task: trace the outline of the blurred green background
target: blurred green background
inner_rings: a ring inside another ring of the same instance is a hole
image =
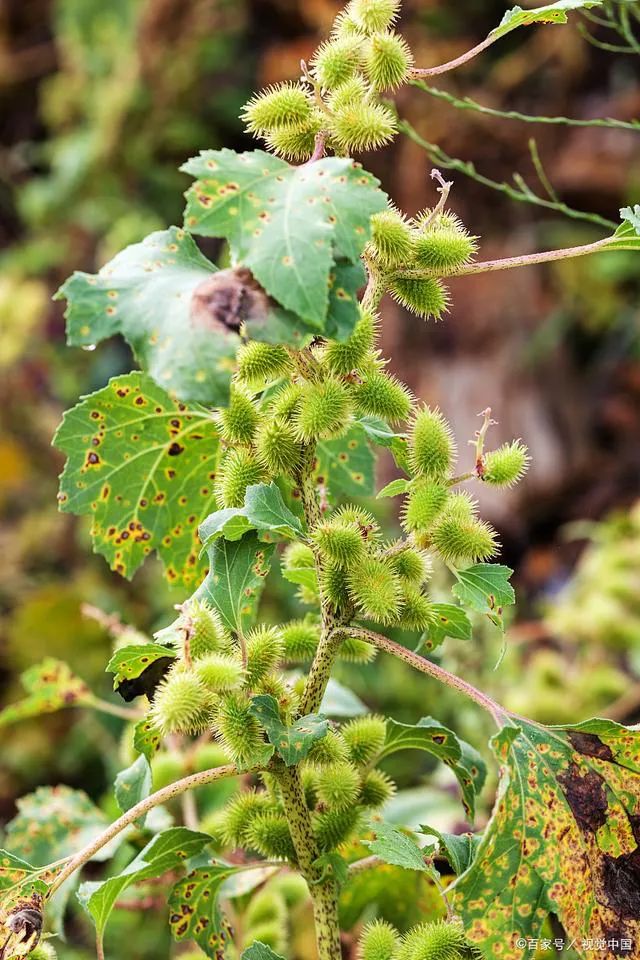
[[[149,631],[171,620],[171,605],[185,598],[166,589],[154,561],[127,584],[90,553],[87,521],[57,514],[55,499],[61,460],[49,443],[63,409],[132,365],[124,343],[112,341],[91,352],[65,348],[63,307],[50,297],[73,268],[93,271],[125,245],[180,219],[187,180],[176,168],[201,148],[252,148],[236,116],[253,88],[297,75],[341,5],[325,0],[3,0],[0,9],[0,695],[3,704],[19,696],[18,674],[47,654],[64,659],[103,696],[110,696],[104,666],[111,644],[106,630],[80,610],[86,602]],[[490,404],[498,421],[493,442],[520,435],[530,446],[534,464],[525,483],[505,496],[482,492],[482,511],[500,529],[506,562],[515,567],[519,604],[499,669],[501,638],[481,623],[471,644],[449,640],[440,659],[514,708],[548,722],[573,720],[597,712],[628,721],[640,718],[640,509],[634,505],[640,493],[640,273],[637,256],[618,253],[454,281],[454,303],[445,323],[427,325],[387,303],[382,342],[393,369],[423,398],[444,408],[463,445],[477,427],[477,413]],[[523,123],[458,109],[442,98],[410,86],[398,97],[398,112],[414,130],[382,154],[364,158],[396,203],[412,215],[435,198],[430,169],[452,158],[475,165],[476,179],[454,168],[451,206],[480,237],[482,259],[588,242],[605,234],[621,206],[640,201],[640,129]],[[576,14],[568,26],[518,31],[455,74],[438,79],[437,87],[458,98],[468,96],[496,110],[579,118],[640,118],[640,47],[615,29],[622,5],[608,0],[596,22]],[[119,764],[120,721],[66,713],[3,731],[0,773],[0,821],[15,815],[15,798],[41,784],[63,782],[103,797]],[[471,708],[395,663],[340,673],[369,706],[406,720],[431,711],[480,747],[488,733]],[[407,0],[401,24],[421,66],[442,62],[477,42],[498,23],[506,6],[499,0]],[[275,585],[264,615],[275,621],[292,608],[292,600]],[[431,770],[413,760],[397,774],[403,786],[417,787]],[[135,916],[122,913],[118,935],[133,935]],[[135,955],[157,952],[157,943],[138,936]],[[498,190],[479,182],[476,175],[511,188]],[[381,462],[381,476],[390,478],[391,464]],[[438,589],[447,594],[446,578],[438,574]]]

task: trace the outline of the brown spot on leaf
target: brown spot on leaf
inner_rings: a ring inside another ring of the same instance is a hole
[[[576,731],[567,731],[568,738],[575,750],[585,756],[596,758],[613,762],[615,758],[609,745],[602,742],[598,736],[588,733]]]
[[[248,322],[262,326],[266,324],[270,310],[270,298],[246,268],[234,268],[220,271],[198,284],[192,295],[190,315],[193,326],[210,330],[214,332],[222,330],[238,332],[242,324]]]
[[[582,775],[579,767],[575,763],[571,763],[567,771],[559,775],[557,779],[561,786],[570,808],[578,824],[583,831],[595,832],[606,823],[608,806],[603,778],[592,769]]]
[[[175,442],[170,445],[167,452],[169,456],[178,456],[184,451],[185,447],[176,442]]]

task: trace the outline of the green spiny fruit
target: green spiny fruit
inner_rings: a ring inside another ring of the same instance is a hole
[[[284,899],[287,908],[291,909],[308,900],[309,896],[308,888],[304,879],[301,875],[294,873],[281,873],[271,881],[270,885],[279,891]]]
[[[338,379],[330,378],[320,383],[307,383],[303,389],[299,405],[294,416],[294,423],[299,439],[306,442],[334,437],[343,433],[349,425],[351,410],[348,392]]]
[[[251,926],[275,920],[286,926],[287,921],[286,904],[281,894],[270,884],[253,896],[247,908],[244,919],[246,924]]]
[[[253,388],[260,389],[267,383],[271,382],[291,372],[292,367],[291,360],[287,351],[283,346],[270,344],[257,341],[252,341],[239,348],[237,355],[237,376],[240,381]]]
[[[364,39],[366,35],[364,28],[345,10],[339,12],[334,22],[331,33],[332,37],[357,37]]]
[[[188,640],[189,654],[192,660],[197,660],[209,654],[227,649],[230,643],[230,638],[223,626],[218,612],[205,600],[193,599],[189,603],[186,613],[186,621],[185,630],[188,625]]]
[[[322,127],[322,116],[318,111],[314,111],[309,120],[301,124],[282,126],[272,130],[264,137],[267,146],[277,155],[292,161],[303,161],[309,159],[314,150],[316,137]]]
[[[444,478],[450,471],[455,459],[456,448],[450,426],[439,410],[425,406],[416,413],[409,431],[409,461],[413,472],[417,475],[429,478]]]
[[[345,504],[340,507],[332,514],[332,518],[341,522],[355,525],[359,527],[362,536],[364,540],[374,540],[378,538],[380,528],[372,513],[365,509],[353,504]]]
[[[41,940],[27,955],[34,960],[57,960],[57,953],[53,945],[47,940]],[[16,956],[20,956],[20,952],[14,955]]]
[[[199,743],[194,750],[192,755],[191,764],[195,772],[200,772],[224,765],[229,763],[229,757],[220,744],[213,742]]]
[[[483,481],[492,485],[510,487],[520,480],[526,472],[530,460],[527,448],[519,439],[509,443],[505,443],[499,448],[484,455],[481,477]]]
[[[395,209],[391,208],[373,215],[371,219],[371,248],[375,257],[383,267],[393,268],[405,265],[412,259],[413,245],[410,227],[403,215]]]
[[[474,514],[474,508],[468,497],[462,493],[450,496],[445,510],[430,534],[431,541],[445,562],[455,566],[463,566],[490,558],[495,555],[499,547],[496,532],[489,524],[478,519]]]
[[[248,838],[248,832],[252,821],[257,815],[277,812],[277,807],[273,800],[266,792],[249,789],[239,793],[228,802],[222,813],[222,833],[226,844],[234,846],[246,846]]]
[[[268,133],[276,128],[288,125],[303,123],[310,118],[312,111],[312,102],[306,90],[299,83],[282,83],[267,88],[252,97],[244,107],[241,118],[246,123],[248,131],[254,133]]]
[[[421,586],[429,577],[431,570],[428,556],[419,550],[408,548],[388,559],[392,569],[405,581],[416,586]],[[447,492],[443,485],[440,489],[443,493],[442,506],[445,504]],[[429,514],[428,508],[426,512],[422,512],[420,519]],[[430,520],[426,523],[418,526],[429,526]],[[408,529],[416,529],[407,524]],[[413,488],[418,490],[418,484]]]
[[[349,80],[359,66],[361,39],[356,35],[331,39],[321,44],[314,54],[312,64],[316,78],[322,87],[328,90],[332,90]]]
[[[279,920],[272,920],[249,926],[245,929],[242,943],[244,948],[249,947],[257,942],[264,945],[276,954],[281,956],[286,952],[288,943],[287,932],[287,927]]]
[[[307,545],[300,543],[292,543],[284,552],[282,562],[285,578],[288,573],[292,582],[297,583],[300,578],[304,578],[304,582],[299,584],[297,594],[301,602],[312,605],[319,601],[319,591],[315,569],[315,561],[313,551]]]
[[[399,13],[400,0],[351,0],[346,9],[346,14],[350,17],[364,30],[368,33],[387,29],[396,19]]]
[[[333,519],[319,524],[313,532],[313,539],[323,556],[327,557],[330,561],[339,566],[346,567],[355,565],[364,554],[364,545],[360,530],[356,527]]]
[[[262,464],[258,462],[254,454],[244,448],[238,448],[228,451],[221,463],[215,486],[216,499],[221,507],[243,507],[247,486],[263,482],[267,479],[267,475]]]
[[[316,781],[316,788],[319,801],[330,810],[341,810],[353,806],[359,793],[360,787],[360,778],[358,772],[351,763],[342,761],[328,764],[318,769]]]
[[[251,702],[242,694],[235,692],[231,692],[220,697],[215,709],[214,720],[214,728],[219,740],[234,762],[244,766],[250,762],[252,758],[264,743],[260,726],[258,720],[250,713]]]
[[[359,797],[358,802],[363,806],[376,809],[385,805],[394,795],[396,791],[396,785],[386,774],[379,770],[373,769],[367,773],[363,780]]]
[[[407,419],[411,411],[412,403],[411,394],[407,387],[394,377],[379,371],[371,371],[363,376],[361,383],[354,387],[353,397],[357,410],[366,415],[378,416],[392,423]]]
[[[429,599],[417,588],[411,585],[407,585],[402,587],[402,608],[399,620],[399,625],[408,630],[424,630],[433,622],[434,616],[433,606]]]
[[[349,596],[344,569],[340,565],[329,562],[323,565],[320,581],[320,586],[322,595],[336,610],[345,607],[349,602]]]
[[[241,662],[235,657],[227,654],[211,653],[197,660],[194,665],[194,671],[199,680],[211,691],[216,693],[234,690],[242,686],[244,679],[244,670]]]
[[[173,733],[189,734],[202,732],[207,726],[211,718],[212,699],[208,690],[193,672],[173,667],[156,689],[150,712],[151,721],[163,736]]]
[[[396,275],[390,281],[390,291],[393,297],[399,304],[418,316],[428,319],[433,318],[438,321],[448,308],[449,300],[448,290],[440,280],[433,278],[417,278],[408,276]]]
[[[330,341],[323,352],[322,359],[327,368],[334,374],[339,376],[346,375],[357,368],[364,360],[374,346],[377,324],[377,319],[371,313],[363,313],[356,325],[350,337],[344,342]]]
[[[288,682],[284,676],[271,673],[273,674],[268,674],[257,683],[255,687],[255,693],[268,694],[272,696],[277,700],[283,719],[287,722],[294,720],[299,705],[300,697],[294,685]]]
[[[246,651],[247,655],[246,682],[248,689],[253,689],[257,683],[265,678],[279,664],[283,657],[284,647],[282,636],[279,630],[274,627],[260,625],[253,628],[246,636]]]
[[[179,751],[169,750],[163,750],[156,754],[152,759],[151,764],[153,788],[156,790],[160,789],[181,778],[186,774],[186,768],[185,757]]]
[[[266,420],[261,426],[256,441],[256,450],[258,458],[270,473],[274,475],[283,474],[292,474],[300,462],[301,448],[294,435],[292,428],[283,420],[278,417]]]
[[[397,132],[397,120],[392,111],[383,104],[369,101],[348,103],[334,112],[329,124],[330,135],[340,149],[349,152],[360,152],[375,149],[391,141]]]
[[[237,387],[232,385],[229,400],[228,406],[221,409],[219,414],[220,418],[221,435],[224,440],[231,444],[236,443],[250,445],[253,441],[258,420],[258,413],[250,396]]]
[[[441,513],[445,506],[448,496],[447,486],[439,481],[420,478],[413,483],[409,494],[403,506],[402,513],[402,520],[403,526],[407,531],[415,533],[428,531]],[[393,558],[392,567],[399,572],[396,558]]]
[[[389,624],[398,617],[400,610],[401,596],[400,581],[388,563],[374,557],[365,557],[355,570],[349,571],[347,579],[350,596],[366,618]]]
[[[286,420],[293,416],[299,404],[302,394],[302,387],[296,383],[287,383],[279,389],[272,399],[270,405],[270,413],[275,417],[280,417]]]
[[[318,645],[320,637],[320,627],[309,619],[291,621],[281,628],[284,649],[283,660],[289,663],[306,662],[312,660]]]
[[[365,925],[362,932],[358,943],[357,954],[358,960],[392,960],[396,953],[401,939],[397,930],[389,923],[381,919],[377,919]]]
[[[358,829],[361,817],[361,810],[356,806],[352,806],[343,810],[330,810],[313,815],[314,832],[318,846],[322,852],[330,852],[349,840]]]
[[[337,732],[330,729],[327,734],[313,744],[308,756],[311,763],[318,766],[339,762],[347,761],[349,757],[348,747],[342,736]]]
[[[365,72],[373,88],[378,91],[395,90],[406,82],[413,63],[413,57],[410,49],[404,38],[393,32],[374,33],[367,42],[364,53],[364,66]]]
[[[386,738],[386,721],[384,717],[375,715],[367,715],[352,719],[341,727],[340,731],[348,746],[351,759],[356,765],[365,765],[372,761],[381,751]]]
[[[395,955],[399,960],[465,960],[469,955],[470,950],[461,926],[456,924],[443,921],[438,921],[420,924],[414,927],[405,934],[400,948]]]
[[[363,102],[367,96],[369,91],[368,85],[361,75],[357,74],[332,90],[327,100],[328,107],[333,112],[339,111],[348,106],[353,106]]]
[[[287,860],[295,863],[296,857],[287,819],[284,814],[270,813],[258,813],[252,820],[247,832],[247,845],[267,858]]]
[[[340,661],[359,664],[367,664],[373,661],[377,655],[377,648],[363,640],[359,638],[351,637],[347,637],[341,643],[339,647],[337,656]]]
[[[477,238],[470,235],[462,225],[457,223],[453,224],[440,221],[415,237],[413,245],[413,253],[415,266],[433,271],[438,276],[444,276],[454,273],[464,265],[469,262],[477,250]]]

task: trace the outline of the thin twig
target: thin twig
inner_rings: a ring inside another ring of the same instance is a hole
[[[436,75],[448,72],[468,62],[493,44],[499,37],[489,34],[484,40],[458,57],[443,64],[427,68],[413,68],[410,74],[411,78],[416,78]]]

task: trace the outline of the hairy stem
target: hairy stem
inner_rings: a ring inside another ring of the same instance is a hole
[[[234,764],[224,766],[213,768],[187,776],[155,792],[132,807],[113,823],[102,833],[69,859],[64,867],[56,877],[49,888],[49,898],[75,871],[79,869],[116,836],[150,810],[194,788],[236,775],[239,771]]]
[[[427,68],[413,68],[410,74],[412,78],[417,78],[436,75],[445,73],[457,68],[474,58],[495,42],[499,38],[490,33],[484,40],[458,57],[443,64]]]
[[[313,831],[312,823],[305,799],[297,768],[283,766],[276,775],[280,784],[285,811],[300,870],[309,887],[313,907],[318,955],[318,960],[341,960],[340,932],[338,914],[338,893],[336,883],[331,879],[318,882],[318,870],[314,863],[320,855]]]
[[[364,628],[348,626],[337,628],[336,632],[343,637],[350,636],[364,640],[402,660],[418,670],[436,679],[471,699],[490,713],[499,728],[503,727],[509,720],[508,714],[499,704],[464,680],[425,658],[382,635]]]

